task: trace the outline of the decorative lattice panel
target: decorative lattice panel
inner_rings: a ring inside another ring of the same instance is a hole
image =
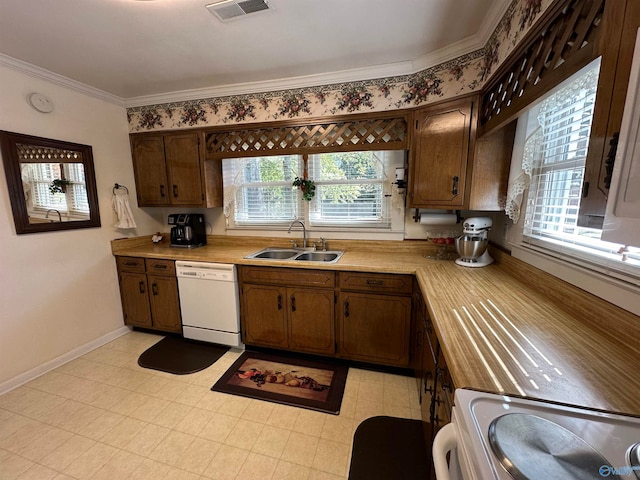
[[[28,145],[22,144],[16,144],[16,147],[19,160],[22,163],[44,163],[67,162],[72,159],[74,160],[81,161],[81,153],[77,151],[66,150],[41,146]]]
[[[539,31],[535,32],[532,39],[524,44],[528,47],[509,61],[496,73],[497,77],[485,88],[480,113],[480,124],[485,125],[491,120],[496,121],[498,116],[505,119],[510,113],[509,108],[517,101],[524,101],[528,91],[563,65],[569,62],[588,46],[595,52],[594,43],[603,16],[605,0],[571,0]],[[595,58],[595,53],[589,56]]]
[[[205,132],[205,141],[208,158],[217,158],[263,154],[299,153],[332,150],[330,151],[407,149],[407,120],[403,118],[389,118],[333,122],[309,125],[272,127],[226,131]]]

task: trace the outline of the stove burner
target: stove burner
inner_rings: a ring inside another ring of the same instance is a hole
[[[492,421],[489,427],[489,442],[494,453],[508,473],[517,480],[560,479],[602,480],[599,470],[601,466],[610,464],[605,458],[582,439],[560,425],[535,415],[514,413],[503,415]],[[621,479],[616,475],[609,475],[607,479]]]
[[[636,443],[631,446],[627,453],[627,459],[630,467],[632,467],[636,479],[640,479],[640,443]]]

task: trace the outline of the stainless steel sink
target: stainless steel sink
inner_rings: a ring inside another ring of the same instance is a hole
[[[330,251],[319,251],[321,252],[315,251],[317,252],[308,252],[302,253],[295,257],[294,260],[299,261],[312,261],[329,262],[333,262],[337,261],[342,254],[342,252]]]
[[[292,261],[311,262],[335,263],[340,259],[344,252],[342,251],[310,251],[307,249],[289,249],[274,247],[269,247],[246,256],[247,259],[266,259]]]

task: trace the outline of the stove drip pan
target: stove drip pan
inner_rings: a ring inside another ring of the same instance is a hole
[[[494,453],[508,473],[516,480],[560,479],[603,480],[599,467],[610,464],[602,455],[582,439],[567,429],[551,421],[532,414],[511,413],[500,416],[490,423],[488,435],[490,445]],[[608,479],[621,479],[616,475],[608,475]]]

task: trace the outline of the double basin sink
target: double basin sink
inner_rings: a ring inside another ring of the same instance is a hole
[[[342,251],[312,251],[296,249],[290,249],[273,247],[269,247],[246,256],[247,259],[264,259],[288,261],[307,262],[316,262],[335,263],[340,259],[344,252]]]

